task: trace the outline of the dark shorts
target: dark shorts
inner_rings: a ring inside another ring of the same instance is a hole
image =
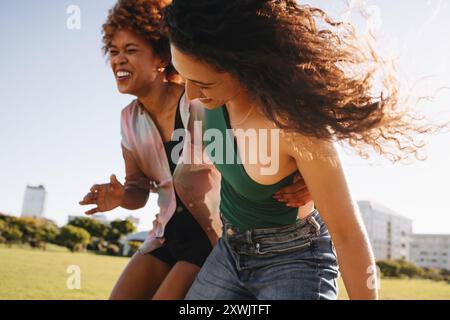
[[[158,248],[150,253],[149,254],[157,258],[167,264],[173,266],[180,261],[185,261],[196,265],[202,267],[206,259],[213,249],[211,244],[205,232],[190,213],[185,209],[180,212],[175,212],[173,216],[165,227],[165,235],[166,241],[163,247]]]

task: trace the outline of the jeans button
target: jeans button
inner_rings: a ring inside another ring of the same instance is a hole
[[[228,236],[232,236],[234,233],[232,229],[233,228],[228,228],[227,230],[227,234]]]

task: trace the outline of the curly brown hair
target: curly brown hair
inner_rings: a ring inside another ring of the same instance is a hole
[[[210,64],[218,70],[230,73],[258,100],[265,115],[284,131],[320,139],[346,141],[362,156],[367,158],[373,150],[394,162],[410,159],[412,155],[419,160],[421,148],[425,145],[419,137],[438,130],[435,126],[406,108],[411,101],[400,99],[399,84],[393,64],[379,55],[368,37],[361,37],[350,23],[335,22],[322,10],[305,5],[300,5],[294,0],[174,0],[165,10],[165,20],[171,42],[180,50]],[[379,82],[377,90],[375,79]]]
[[[113,8],[109,10],[107,21],[102,25],[103,43],[103,53],[107,54],[114,36],[118,30],[129,30],[141,37],[150,44],[156,55],[169,62],[164,73],[167,80],[177,82],[178,80],[176,71],[171,64],[170,45],[164,26],[162,14],[163,8],[170,4],[171,0],[119,0]]]

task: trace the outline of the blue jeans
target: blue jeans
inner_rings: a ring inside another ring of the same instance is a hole
[[[297,224],[274,228],[246,230],[242,231],[233,226],[222,217],[224,227],[223,234],[198,274],[185,299],[192,300],[285,300],[301,299],[305,300],[328,299],[337,299],[338,291],[337,280],[339,272],[336,253],[328,231],[317,210],[305,218],[300,220]]]

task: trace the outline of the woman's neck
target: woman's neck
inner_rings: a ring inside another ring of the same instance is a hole
[[[243,90],[235,97],[226,103],[227,110],[230,117],[230,123],[238,123],[242,122],[242,120],[248,116],[250,109],[254,107],[255,103],[255,100],[251,98],[247,91]]]
[[[138,97],[138,99],[144,107],[149,114],[154,118],[162,113],[168,112],[167,108],[167,104],[171,99],[170,94],[171,92],[170,87],[170,83],[161,81],[157,83],[152,84],[147,93]]]

